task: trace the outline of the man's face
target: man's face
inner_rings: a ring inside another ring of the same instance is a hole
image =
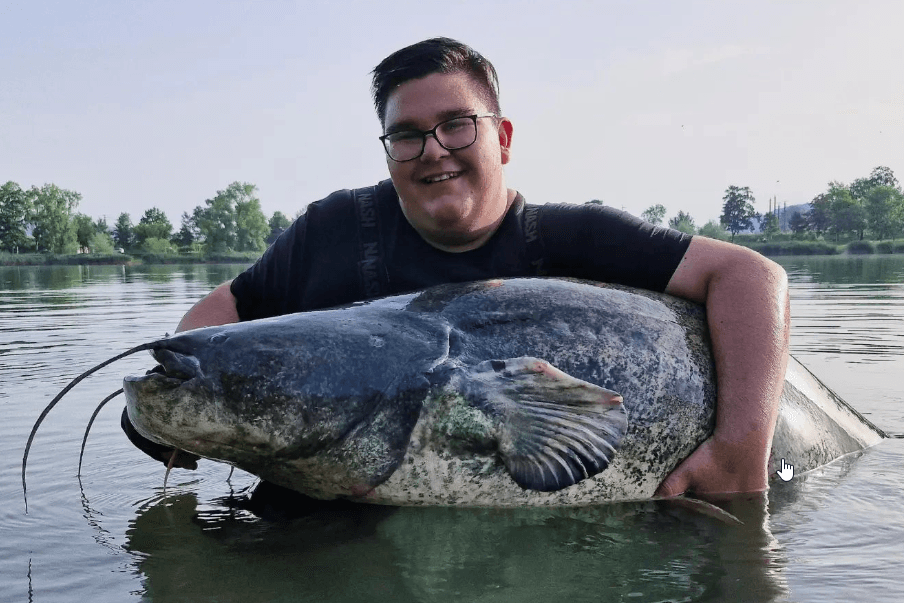
[[[427,137],[425,149],[420,158],[399,163],[387,157],[388,166],[393,183],[399,195],[403,212],[410,223],[428,242],[442,249],[462,251],[479,246],[494,232],[508,208],[509,201],[502,168],[509,161],[512,127],[508,119],[483,118],[477,122],[477,141],[467,148],[449,151],[440,146],[433,136]],[[385,118],[385,133],[413,129],[427,131],[443,121],[460,116],[490,113],[490,108],[481,100],[476,84],[464,73],[434,74],[402,84],[388,97]],[[453,175],[449,179],[434,181],[440,175]]]

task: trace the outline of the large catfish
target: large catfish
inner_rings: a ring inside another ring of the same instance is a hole
[[[439,286],[428,290],[327,310],[189,331],[145,345],[163,368],[125,380],[128,414],[137,431],[151,440],[244,469],[267,480],[319,499],[340,498],[397,505],[554,506],[649,498],[667,474],[713,432],[717,383],[703,307],[662,294],[579,281],[554,279],[511,279]],[[770,462],[772,477],[784,461],[801,473],[881,441],[883,434],[792,358],[787,372]]]

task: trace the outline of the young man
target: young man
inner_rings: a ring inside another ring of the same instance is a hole
[[[327,307],[377,296],[407,292],[442,283],[511,276],[571,276],[652,289],[706,304],[719,382],[716,431],[662,483],[657,493],[663,496],[761,491],[767,488],[767,464],[788,355],[789,314],[786,275],[779,266],[748,249],[652,226],[625,213],[595,204],[528,206],[520,194],[506,186],[503,168],[510,158],[514,124],[501,115],[495,69],[481,55],[457,41],[440,38],[417,43],[391,55],[374,69],[373,92],[391,179],[367,190],[341,191],[313,204],[250,269],[202,299],[182,318],[178,331]],[[191,468],[193,458],[179,464]]]

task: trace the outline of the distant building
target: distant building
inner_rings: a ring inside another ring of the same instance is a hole
[[[803,203],[790,206],[779,206],[775,212],[778,217],[779,227],[782,232],[786,232],[790,231],[789,223],[795,212],[799,212],[804,216],[812,207],[810,203]],[[760,220],[756,217],[752,218],[753,230],[743,230],[739,232],[742,234],[760,233]],[[767,207],[765,214],[769,211]]]

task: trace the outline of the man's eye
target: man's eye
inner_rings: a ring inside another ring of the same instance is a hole
[[[420,138],[421,136],[420,132],[414,131],[402,131],[390,135],[390,141],[395,142],[416,140]]]
[[[451,133],[461,129],[467,126],[470,120],[464,119],[457,119],[452,121],[447,122],[441,126],[441,130],[445,132]]]

